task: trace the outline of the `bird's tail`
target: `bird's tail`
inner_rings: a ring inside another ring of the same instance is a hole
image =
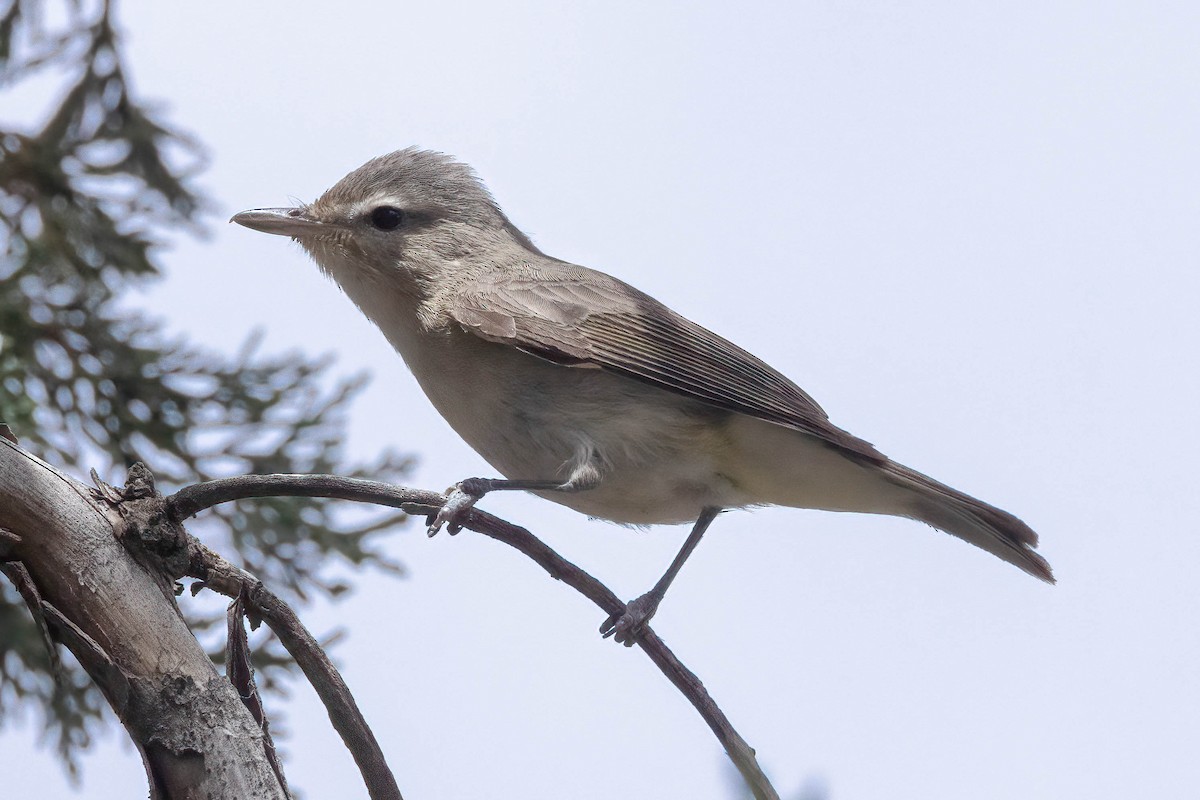
[[[882,468],[890,481],[908,491],[908,515],[969,542],[1020,568],[1030,574],[1049,583],[1055,583],[1050,564],[1034,550],[1038,540],[1037,534],[1023,522],[1011,514],[978,500],[895,462],[888,461]]]

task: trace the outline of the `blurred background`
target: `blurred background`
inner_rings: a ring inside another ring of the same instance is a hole
[[[750,8],[711,3],[614,4],[218,2],[195,6],[125,0],[113,6],[116,42],[133,97],[197,143],[169,157],[206,204],[159,214],[153,260],[163,279],[131,282],[116,306],[160,321],[164,334],[233,359],[256,330],[261,358],[335,357],[312,381],[336,396],[340,380],[368,371],[371,381],[345,408],[337,461],[433,490],[491,470],[439,418],[382,337],[292,243],[223,223],[234,211],[310,200],[367,158],[414,144],[451,153],[474,166],[513,221],[548,254],[613,273],[763,358],[808,390],[838,423],[902,462],[1015,513],[1037,530],[1060,583],[1051,588],[986,554],[912,521],[778,509],[723,514],[674,585],[653,626],[712,693],[786,798],[1187,798],[1200,782],[1200,708],[1195,467],[1200,227],[1200,7],[1188,3],[778,4]],[[474,534],[429,539],[413,524],[371,534],[368,563],[402,565],[403,575],[328,555],[333,572],[301,614],[315,632],[341,635],[332,653],[385,749],[405,797],[736,798],[743,792],[709,729],[644,656],[598,637],[602,613],[513,551]],[[131,798],[147,791],[138,757],[108,713],[69,779],[37,703],[4,692],[0,752],[6,797]],[[623,529],[530,497],[500,493],[481,506],[528,528],[626,598],[648,589],[686,536],[686,528]],[[366,797],[354,766],[308,686],[277,677],[290,695],[269,697],[290,782],[308,797]],[[3,87],[0,115],[4,131],[41,131],[79,76],[70,59]],[[71,15],[46,3],[45,26]],[[248,523],[229,517],[226,539]]]

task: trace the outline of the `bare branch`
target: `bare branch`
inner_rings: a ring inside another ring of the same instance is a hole
[[[223,503],[241,499],[286,496],[333,498],[384,505],[423,514],[440,507],[445,496],[440,493],[397,486],[381,482],[330,475],[284,474],[248,475],[215,480],[187,486],[166,499],[168,511],[181,521],[207,508]]]
[[[230,563],[189,534],[188,539],[189,565],[188,574],[203,581],[206,587],[232,598],[242,597],[249,611],[266,621],[304,673],[325,705],[332,723],[356,761],[372,800],[402,800],[398,786],[379,745],[340,674],[315,638],[303,625],[292,609],[254,577]],[[168,498],[168,509],[173,498]]]
[[[778,800],[778,795],[757,763],[755,752],[737,732],[696,675],[681,662],[654,631],[647,625],[637,643],[662,672],[693,705],[716,736],[758,800]],[[481,511],[473,510],[463,526],[510,545],[529,557],[545,569],[552,577],[569,585],[591,600],[607,614],[622,613],[625,605],[611,590],[584,570],[563,558],[525,529]]]
[[[167,498],[167,511],[180,520],[214,505],[234,500],[268,496],[301,496],[335,498],[397,507],[413,514],[426,514],[438,510],[446,498],[440,493],[330,475],[247,475],[192,485]],[[736,731],[695,674],[681,662],[651,628],[647,627],[637,644],[700,713],[746,781],[757,800],[778,800],[778,795],[759,766],[754,751]],[[544,568],[550,576],[574,588],[608,614],[623,612],[625,604],[601,582],[558,554],[525,529],[474,508],[464,517],[463,526],[514,547]],[[230,576],[234,582],[217,589],[223,593],[236,592],[240,582],[236,569],[224,561],[219,573]],[[204,549],[213,559],[221,557]],[[284,639],[282,631],[271,626]],[[271,620],[263,610],[264,619]]]
[[[244,586],[237,598],[232,601],[227,610],[227,637],[226,654],[227,676],[262,731],[264,751],[285,795],[291,797],[288,787],[270,731],[269,722],[255,682],[248,638],[243,621],[246,615],[246,591]]]
[[[56,608],[43,600],[38,614],[49,623],[60,641],[66,645],[87,668],[91,676],[110,699],[113,709],[119,717],[124,715],[131,691],[129,680],[104,649],[91,637],[72,622]]]
[[[18,560],[0,562],[0,573],[4,574],[17,590],[30,612],[46,649],[51,671],[56,681],[63,682],[62,666],[55,643],[51,636],[47,622],[43,612],[43,601],[31,575],[25,565]],[[20,538],[0,528],[0,542],[4,542],[4,534],[14,537],[17,542]]]
[[[13,553],[15,548],[21,541],[20,537],[16,534],[0,526],[0,562],[4,562],[15,559]]]
[[[136,561],[125,547],[130,520],[96,498],[89,489],[0,437],[0,503],[4,526],[19,538],[12,552],[37,588],[39,613],[59,641],[67,646],[105,695],[139,751],[147,773],[150,797],[162,800],[187,797],[284,799],[278,783],[260,748],[246,745],[258,742],[262,733],[227,681],[223,680],[181,617],[172,595],[162,592],[163,578]]]

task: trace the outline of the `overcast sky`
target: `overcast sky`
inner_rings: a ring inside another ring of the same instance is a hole
[[[199,344],[232,352],[253,328],[265,327],[267,348],[337,353],[342,371],[370,370],[375,380],[352,410],[352,453],[365,459],[389,445],[420,456],[412,484],[433,490],[491,470],[441,421],[382,337],[290,242],[223,223],[234,211],[311,199],[367,158],[414,144],[449,152],[474,165],[514,221],[550,254],[615,274],[755,353],[798,382],[842,425],[900,461],[1018,514],[1038,531],[1060,583],[1050,588],[991,556],[912,521],[779,509],[723,514],[675,584],[653,626],[704,682],[785,795],[823,785],[835,800],[1190,797],[1200,783],[1200,575],[1196,473],[1200,183],[1200,6],[1193,3],[896,3],[791,3],[756,9],[724,3],[166,3],[126,0],[118,9],[137,90],[205,144],[212,160],[202,182],[217,204],[205,242],[180,236],[162,256],[169,278],[137,301]],[[472,534],[429,540],[413,525],[386,545],[411,571],[405,581],[367,574],[350,600],[304,614],[314,630],[348,629],[336,655],[408,798],[732,798],[726,759],[702,720],[645,658],[596,635],[603,614],[513,551]],[[627,598],[647,590],[670,560],[687,529],[625,530],[527,496],[489,496],[481,506],[523,524]],[[308,687],[299,685],[284,704],[288,779],[311,797],[366,797],[355,769]],[[29,725],[0,736],[6,798],[66,796],[70,790],[52,753],[34,748]],[[136,753],[114,732],[84,761],[83,797],[142,797],[146,783]]]

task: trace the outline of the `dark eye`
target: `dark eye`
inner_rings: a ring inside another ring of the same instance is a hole
[[[371,211],[370,216],[370,220],[372,225],[379,230],[388,231],[394,230],[402,224],[405,216],[403,211],[397,208],[390,206],[380,206]]]

